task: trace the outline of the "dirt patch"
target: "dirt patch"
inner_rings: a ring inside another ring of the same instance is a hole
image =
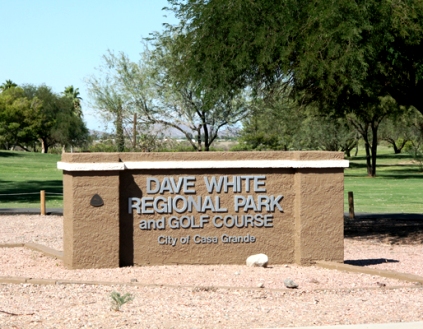
[[[412,160],[408,161],[404,161],[398,162],[398,165],[413,165],[420,164],[420,161],[415,160]]]

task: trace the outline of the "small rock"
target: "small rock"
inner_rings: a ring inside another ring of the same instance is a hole
[[[264,288],[264,283],[259,283],[258,286],[258,288]]]
[[[237,275],[240,275],[240,272],[236,272],[233,274]]]
[[[298,284],[295,283],[292,279],[288,278],[284,280],[284,284],[287,288],[294,289],[298,288]]]
[[[138,280],[134,278],[129,281],[132,282],[135,283],[133,282],[138,282]]]
[[[246,261],[246,265],[252,267],[267,267],[268,263],[268,256],[264,254],[257,254],[255,255],[249,256]]]

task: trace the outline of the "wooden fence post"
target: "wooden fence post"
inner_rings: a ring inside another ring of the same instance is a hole
[[[351,191],[349,191],[348,194],[349,211],[349,217],[350,219],[354,219],[355,218],[354,205],[354,199],[353,192]]]
[[[40,211],[41,215],[46,215],[46,205],[45,194],[45,190],[41,190],[40,193]]]

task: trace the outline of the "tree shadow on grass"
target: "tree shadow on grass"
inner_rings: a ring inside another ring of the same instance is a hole
[[[350,260],[346,260],[345,259],[344,264],[354,265],[357,266],[368,266],[381,264],[386,263],[398,263],[399,261],[397,260],[381,258],[377,258],[379,259],[368,259]]]
[[[375,240],[383,243],[392,244],[423,244],[423,214],[368,214],[352,219],[345,217],[344,224],[344,237],[360,240]]]
[[[22,182],[8,181],[4,180],[0,180],[0,203],[2,208],[8,203],[35,203],[40,201],[40,191],[43,190],[45,191],[47,195],[49,200],[61,199],[63,191],[63,184],[62,180],[28,181]],[[55,193],[50,195],[49,193]]]
[[[370,177],[366,175],[362,174],[346,174],[345,177],[348,178],[362,178],[375,179],[380,178],[392,180],[391,179],[401,180],[406,179],[423,179],[423,173],[419,172],[413,173],[403,174],[405,173],[401,172],[398,174],[391,173],[389,174],[384,173],[376,174],[376,177]]]
[[[420,168],[419,164],[401,164],[397,163],[391,164],[377,163],[376,168],[376,169],[385,170],[385,168],[397,168],[395,169],[387,169],[390,171],[396,171],[403,172],[401,171],[407,172],[405,171],[419,172]],[[349,167],[346,169],[367,169],[367,167],[366,163],[359,163],[350,161],[349,163]]]
[[[367,168],[367,167],[366,163],[359,163],[350,161],[349,164],[348,170],[349,169],[363,169]]]
[[[423,179],[423,172],[416,166],[412,167],[405,165],[404,166],[398,165],[377,165],[376,172],[376,178],[397,179]],[[347,171],[345,174],[345,177],[353,177],[374,179],[366,175],[366,165],[356,164],[350,164],[350,169],[358,169],[360,168],[364,170],[360,173],[351,173]],[[387,170],[384,168],[390,168]]]
[[[397,154],[391,153],[393,154],[377,154],[377,159],[392,159],[397,160],[404,159],[408,159],[410,158],[410,154],[404,153]],[[366,156],[365,155],[363,156],[355,156],[347,158],[347,160],[354,161],[364,161],[366,160]]]
[[[10,152],[0,151],[0,157],[19,157],[24,156],[20,154],[15,152]]]
[[[378,175],[379,177],[389,179],[423,179],[423,173],[419,170],[412,170],[414,171],[408,170],[389,170],[389,172],[383,172]]]

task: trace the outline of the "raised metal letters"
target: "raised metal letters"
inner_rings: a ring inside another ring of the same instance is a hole
[[[208,225],[212,225],[217,229],[224,227],[229,228],[273,228],[274,211],[284,212],[281,204],[283,195],[265,195],[266,189],[265,184],[266,176],[219,176],[203,177],[208,194],[217,193],[234,193],[232,208],[228,209],[221,206],[220,196],[202,195],[185,195],[196,193],[195,185],[196,177],[189,176],[176,179],[172,177],[165,177],[161,180],[154,177],[148,177],[146,184],[146,193],[151,195],[140,198],[132,197],[128,198],[128,211],[130,215],[134,212],[141,215],[148,214],[159,214],[163,216],[159,219],[141,219],[139,225],[140,230],[180,230],[197,228],[201,229]],[[249,234],[245,236],[230,236],[224,233],[221,237],[213,236],[204,236],[198,234],[192,237],[188,236],[180,238],[179,244],[187,244],[191,243],[198,244],[233,243],[254,243],[257,239]],[[158,244],[163,245],[175,246],[178,242],[178,238],[170,236],[160,235],[157,240]],[[214,215],[192,215],[194,211],[198,213],[210,213]],[[255,193],[246,196],[237,193]],[[165,192],[172,196],[164,196]]]

